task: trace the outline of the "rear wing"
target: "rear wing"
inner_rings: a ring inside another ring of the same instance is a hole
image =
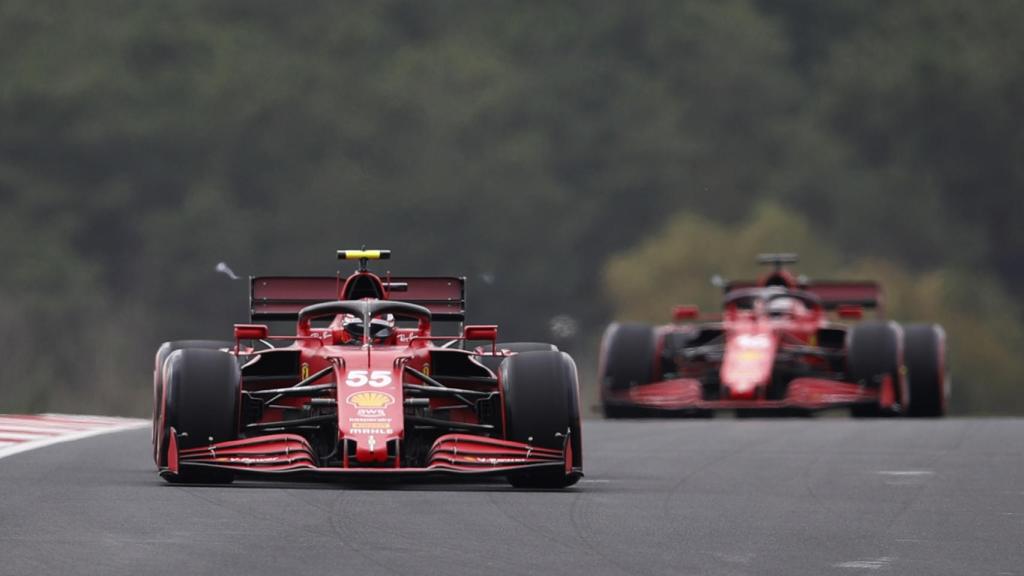
[[[814,281],[799,285],[799,288],[816,296],[821,300],[824,307],[829,310],[835,310],[841,306],[848,305],[858,306],[867,309],[876,309],[881,312],[884,305],[884,297],[882,288],[877,282],[869,281]],[[725,286],[725,294],[737,289],[758,287],[760,284],[754,281],[732,281]]]
[[[339,300],[345,278],[326,277],[266,276],[250,278],[250,321],[297,320],[299,312],[307,306],[323,302]],[[430,311],[434,320],[463,322],[465,318],[465,277],[392,277],[383,280],[385,289],[394,286],[393,300],[407,302],[426,307]]]

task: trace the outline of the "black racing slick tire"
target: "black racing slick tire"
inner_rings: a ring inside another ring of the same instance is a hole
[[[158,467],[166,465],[165,455],[161,454],[159,448],[161,439],[159,427],[164,378],[164,364],[168,356],[177,349],[222,349],[234,347],[235,343],[230,341],[210,340],[183,340],[166,342],[161,345],[156,352],[153,379],[153,408],[152,444],[154,461]]]
[[[598,377],[601,387],[602,405],[606,418],[617,418],[635,416],[637,411],[628,406],[618,406],[608,400],[615,394],[635,386],[649,383],[654,380],[656,338],[653,326],[641,324],[620,324],[616,323],[609,326],[604,335],[602,342]]]
[[[540,351],[560,351],[555,344],[536,342],[500,342],[495,345],[496,350],[506,350],[510,352],[517,353]],[[500,356],[481,356],[479,359],[481,363],[494,372],[497,373],[502,363],[506,357]]]
[[[575,363],[569,355],[562,352],[548,350],[542,351],[524,352],[508,358],[502,363],[500,373],[505,409],[506,438],[512,441],[528,443],[537,447],[568,451],[566,467],[521,471],[509,475],[508,480],[514,487],[531,488],[563,488],[576,483],[581,476],[582,456],[578,377]]]
[[[241,372],[235,357],[219,350],[203,349],[182,349],[171,353],[167,358],[165,372],[167,377],[164,394],[162,428],[163,438],[169,439],[171,427],[175,430],[178,449],[185,449],[205,446],[211,443],[238,439],[238,420],[240,396]],[[230,483],[233,479],[233,472],[213,469],[181,469],[177,475],[168,476],[168,481],[186,483]]]
[[[560,351],[556,345],[550,343],[534,342],[509,342],[507,343],[497,343],[496,348],[518,353],[538,351]]]
[[[947,384],[947,360],[945,332],[941,326],[934,324],[912,324],[904,327],[904,360],[907,371],[910,393],[908,415],[912,417],[934,418],[943,416],[946,412]]]
[[[878,389],[886,376],[890,376],[897,390],[898,402],[903,404],[907,401],[899,391],[900,373],[902,362],[901,329],[896,323],[887,321],[866,321],[852,327],[847,335],[847,380],[871,388]],[[882,408],[877,405],[860,405],[851,407],[851,415],[855,417],[873,417],[883,415]]]

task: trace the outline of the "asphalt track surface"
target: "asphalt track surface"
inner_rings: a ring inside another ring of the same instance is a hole
[[[0,460],[0,573],[4,575],[75,574],[371,575],[470,574],[747,574],[812,575],[835,574],[1007,575],[1024,573],[1024,420],[954,419],[940,421],[754,420],[586,422],[584,426],[586,479],[565,491],[516,491],[497,481],[483,484],[296,485],[247,482],[227,487],[183,487],[164,484],[150,466],[148,429],[132,430],[48,447]]]

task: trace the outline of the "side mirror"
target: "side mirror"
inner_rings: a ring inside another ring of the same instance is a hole
[[[493,342],[497,340],[498,327],[495,325],[465,325],[463,335],[466,340],[488,340]]]
[[[837,314],[841,319],[854,320],[859,320],[863,318],[864,314],[864,310],[861,306],[844,304],[837,307]]]
[[[672,310],[672,317],[675,322],[683,322],[697,319],[699,315],[699,308],[695,305],[677,305]]]
[[[234,336],[236,341],[247,340],[255,340],[266,339],[269,334],[269,330],[266,325],[248,324],[236,324],[234,327]]]

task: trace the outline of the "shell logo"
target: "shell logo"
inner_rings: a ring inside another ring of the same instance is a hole
[[[346,398],[347,403],[357,408],[385,408],[396,402],[394,397],[387,393],[375,391],[365,391],[353,393]]]

